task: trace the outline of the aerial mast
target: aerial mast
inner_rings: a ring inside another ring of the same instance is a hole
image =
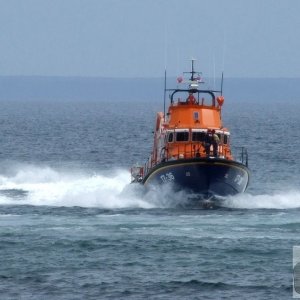
[[[194,62],[197,60],[193,58],[191,60],[191,71],[187,72],[182,72],[185,74],[191,74],[190,81],[192,81],[192,82],[198,79],[199,72],[195,71],[194,66]],[[195,75],[196,73],[196,77]]]
[[[191,61],[191,70],[192,68],[191,73],[191,81],[194,81],[195,77],[194,79],[194,75],[196,72],[194,70],[194,61],[197,59],[192,58]]]
[[[166,105],[166,90],[167,92],[166,86],[167,82],[166,84],[167,78],[167,72],[165,67],[164,78],[164,117],[165,119]]]

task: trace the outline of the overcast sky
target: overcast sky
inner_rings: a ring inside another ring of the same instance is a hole
[[[176,75],[189,69],[189,60],[192,56],[197,59],[197,68],[202,70],[207,76],[217,75],[224,69],[225,77],[300,77],[300,0],[117,0],[0,0],[0,75],[44,75],[122,77],[162,77],[166,65],[168,75]]]

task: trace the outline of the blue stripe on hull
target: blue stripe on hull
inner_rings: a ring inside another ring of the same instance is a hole
[[[153,184],[173,183],[176,190],[185,190],[195,194],[221,196],[226,196],[244,192],[247,187],[249,179],[249,171],[247,167],[237,162],[218,159],[207,159],[205,160],[196,160],[178,161],[162,163],[153,168],[145,177],[143,181],[144,185]]]

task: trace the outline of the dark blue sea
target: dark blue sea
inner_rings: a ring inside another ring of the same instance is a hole
[[[86,78],[0,78],[0,299],[287,299],[293,297],[293,246],[300,245],[300,162],[299,158],[300,134],[300,79],[230,80],[224,85],[225,103],[223,107],[223,122],[231,130],[233,149],[244,145],[248,149],[251,174],[250,186],[245,194],[226,199],[222,207],[215,209],[187,208],[175,205],[186,197],[182,192],[170,195],[159,189],[143,193],[140,187],[130,185],[130,165],[145,162],[151,152],[155,114],[163,109],[163,82],[159,80],[115,80]]]

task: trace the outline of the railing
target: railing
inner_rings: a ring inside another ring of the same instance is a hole
[[[144,176],[144,167],[137,165],[136,165],[131,168],[131,182],[141,182]]]
[[[144,171],[143,175],[147,174],[149,170],[159,163],[163,161],[177,160],[191,158],[195,158],[214,157],[213,152],[212,146],[211,146],[209,155],[206,154],[205,149],[202,143],[189,143],[183,144],[172,145],[172,154],[167,151],[165,157],[161,157],[155,161],[150,157],[144,165],[143,171]],[[248,153],[246,147],[236,147],[234,152],[237,152],[237,160],[243,164],[248,167]],[[218,148],[218,155],[215,157],[224,158],[232,158],[230,148],[229,150],[228,144],[219,143]]]
[[[248,167],[248,153],[246,148],[244,147],[240,147],[238,148],[240,152],[239,153],[239,160],[240,162]]]
[[[230,150],[228,146],[228,144],[220,143],[217,146],[217,155],[214,155],[214,150],[212,144],[209,148],[209,153],[206,153],[206,149],[203,142],[191,142],[193,143],[177,144],[172,144],[169,148],[165,156],[165,160],[175,159],[188,158],[207,157],[211,157],[230,158],[231,156]]]
[[[231,158],[231,152],[227,144],[221,143],[218,144],[217,156],[214,156],[213,145],[210,146],[210,150],[208,154],[206,152],[205,147],[202,142],[191,142],[189,143],[180,143],[176,144],[172,143],[169,147],[169,149],[163,148],[157,160],[153,160],[152,156],[148,159],[144,166],[144,174],[147,174],[149,169],[153,168],[154,166],[163,161],[180,160],[180,159],[197,158],[213,157],[226,158]]]

